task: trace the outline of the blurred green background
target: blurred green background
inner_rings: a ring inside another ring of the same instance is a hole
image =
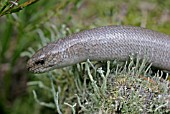
[[[106,0],[42,0],[38,0],[38,2],[32,4],[18,12],[1,16],[0,19],[0,114],[46,114],[55,113],[55,110],[48,108],[43,107],[36,103],[33,97],[32,92],[32,88],[27,85],[27,82],[44,78],[42,77],[37,77],[27,71],[26,67],[26,63],[29,58],[28,56],[21,56],[23,52],[34,49],[36,50],[44,45],[41,38],[45,38],[54,40],[52,34],[55,31],[57,38],[66,36],[66,35],[82,30],[101,26],[112,25],[128,25],[141,26],[168,34],[170,34],[170,0]],[[0,8],[1,9],[8,0],[0,0]],[[17,4],[22,4],[29,0],[19,0]]]

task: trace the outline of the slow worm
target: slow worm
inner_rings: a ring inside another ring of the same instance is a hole
[[[150,63],[154,66],[166,70],[170,71],[170,36],[165,34],[139,27],[127,26],[104,26],[106,27],[101,27],[76,33],[69,36],[48,44],[44,47],[36,52],[28,62],[27,65],[28,70],[35,73],[40,73],[48,71],[56,68],[60,68],[71,65],[81,62],[85,61],[88,59],[97,61],[106,60],[111,60],[115,59],[126,60],[131,53],[138,54],[139,58],[144,58],[146,55]]]

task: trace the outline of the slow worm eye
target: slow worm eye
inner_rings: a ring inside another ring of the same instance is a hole
[[[34,62],[36,63],[34,64],[38,65],[42,65],[46,62],[43,60],[39,60]]]

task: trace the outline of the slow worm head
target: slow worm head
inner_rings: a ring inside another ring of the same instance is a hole
[[[126,60],[131,53],[137,53],[140,58],[143,58],[147,54],[150,62],[156,67],[170,71],[170,36],[165,34],[150,30],[139,27],[127,26],[104,26],[106,27],[101,27],[93,29],[80,32],[59,40],[55,42],[50,43],[41,49],[36,52],[30,59],[27,64],[28,70],[35,73],[40,73],[48,71],[56,68],[60,68],[78,63],[87,60],[87,59],[99,61],[102,60],[111,60],[115,59]]]

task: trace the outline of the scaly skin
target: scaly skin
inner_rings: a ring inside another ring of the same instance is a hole
[[[154,31],[146,29],[140,27],[126,26],[104,26],[106,27],[101,27],[93,29],[80,32],[59,40],[55,42],[49,43],[49,44],[36,52],[28,62],[27,65],[28,70],[35,73],[40,73],[45,72],[51,70],[55,68],[60,68],[71,65],[81,62],[88,60],[87,59],[99,61],[102,60],[111,60],[115,59],[126,60],[130,54],[137,54],[141,58],[147,57],[153,66],[166,70],[170,71],[170,36]]]

